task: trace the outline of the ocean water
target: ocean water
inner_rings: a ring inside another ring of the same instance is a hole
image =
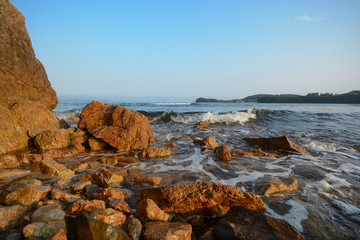
[[[247,103],[196,103],[188,101],[141,101],[110,98],[98,99],[107,103],[118,104],[131,109],[139,111],[148,116],[154,131],[166,130],[168,133],[155,133],[156,146],[163,147],[168,142],[176,142],[177,146],[170,157],[134,163],[127,166],[135,165],[149,175],[163,176],[163,184],[192,182],[206,180],[240,187],[246,191],[255,192],[255,185],[264,178],[274,177],[297,178],[300,185],[296,193],[262,196],[268,210],[267,214],[273,217],[286,220],[305,235],[306,239],[360,239],[360,105],[332,104],[269,104]],[[231,162],[222,162],[217,160],[210,149],[202,149],[187,138],[199,139],[211,135],[215,136],[218,143],[227,144],[231,150],[257,148],[246,143],[243,137],[267,137],[287,135],[292,141],[306,148],[313,157],[291,153],[277,159],[253,157],[232,157]],[[70,121],[73,116],[78,116],[83,108],[91,99],[68,99],[61,99],[55,111],[58,117]],[[198,131],[194,127],[195,123],[204,119],[211,123],[210,129]],[[259,128],[253,129],[253,123]]]

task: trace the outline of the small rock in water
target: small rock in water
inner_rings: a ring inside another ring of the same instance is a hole
[[[258,181],[255,183],[255,190],[258,194],[265,195],[269,195],[287,192],[292,192],[296,191],[298,187],[298,183],[297,179],[292,179],[292,181],[287,181],[289,183],[287,184],[276,179],[272,178],[272,179],[265,180],[264,182]],[[285,178],[284,181],[286,181],[287,180]]]
[[[210,136],[205,138],[200,142],[201,147],[202,146],[205,147],[215,148],[219,147],[219,145],[216,141],[216,138],[214,136]]]
[[[230,161],[231,157],[231,154],[227,146],[228,145],[223,145],[214,149],[214,152],[217,158],[222,161]]]
[[[170,142],[172,143],[165,144],[165,146],[174,148],[175,147],[178,145],[174,142]]]
[[[207,121],[201,121],[197,123],[196,124],[196,128],[199,129],[208,128],[209,124],[209,122]]]
[[[252,149],[248,150],[242,150],[232,151],[231,154],[233,156],[250,156],[263,157],[268,157],[275,158],[279,157],[275,154],[268,153],[264,152],[260,149]]]
[[[171,154],[171,150],[169,149],[153,147],[150,147],[141,152],[140,157],[142,158],[153,159],[151,158],[164,157],[169,156]]]

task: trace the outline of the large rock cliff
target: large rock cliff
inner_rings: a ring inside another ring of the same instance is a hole
[[[27,131],[32,128],[46,128],[44,129],[58,128],[58,121],[55,115],[51,111],[57,106],[57,97],[55,92],[51,86],[44,68],[40,61],[36,59],[29,35],[25,27],[25,20],[23,15],[11,4],[9,0],[0,0],[0,103],[0,154],[10,151],[27,147],[28,141]]]

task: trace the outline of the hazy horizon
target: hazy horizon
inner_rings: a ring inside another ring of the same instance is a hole
[[[194,99],[201,97],[224,99],[242,98],[256,94],[298,94],[303,95],[314,92],[339,94],[360,89],[360,2],[355,0],[347,1],[206,1],[122,1],[109,0],[105,2],[93,1],[63,1],[59,2],[40,0],[27,1],[10,0],[25,17],[26,25],[37,57],[44,65],[50,81],[59,96],[110,96],[108,97]]]

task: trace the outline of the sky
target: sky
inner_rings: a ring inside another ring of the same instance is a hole
[[[343,93],[353,90],[360,90],[360,0],[288,0],[284,1],[256,0],[111,0],[102,1],[84,0],[64,0],[60,1],[38,0],[10,0],[23,13],[36,56],[44,65],[51,83],[59,96],[104,96],[182,98],[212,97],[222,99],[241,98],[258,93],[281,94],[285,93],[302,94],[317,92]]]

